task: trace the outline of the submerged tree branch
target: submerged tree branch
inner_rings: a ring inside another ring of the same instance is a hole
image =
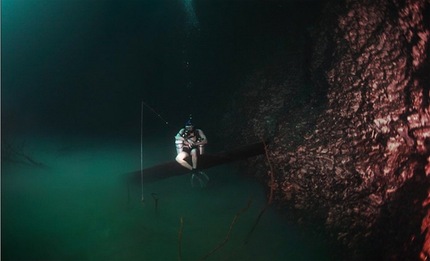
[[[40,167],[45,167],[47,166],[43,163],[39,162],[35,160],[24,152],[23,149],[13,145],[12,144],[7,142],[3,142],[2,144],[1,155],[2,161],[7,162],[15,163]]]
[[[233,228],[235,224],[239,218],[241,214],[248,210],[252,202],[252,199],[250,199],[245,207],[238,211],[231,223],[228,231],[226,236],[223,241],[219,243],[216,247],[203,257],[199,260],[205,260],[211,255],[220,249],[227,243],[230,238],[231,233]]]
[[[274,169],[269,157],[267,146],[266,142],[262,138],[262,142],[264,146],[265,155],[269,166],[269,171],[268,173],[270,178],[269,189],[270,187],[269,198],[267,204],[269,205],[272,203],[275,186],[274,188],[275,183],[274,174]]]
[[[178,260],[181,261],[182,259],[182,240],[183,228],[184,224],[183,217],[181,217],[180,220],[180,226],[178,234]]]

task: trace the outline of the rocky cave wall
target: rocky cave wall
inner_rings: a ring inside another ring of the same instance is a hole
[[[296,220],[303,224],[317,224],[335,240],[347,248],[354,258],[369,258],[407,260],[416,259],[427,260],[430,256],[430,188],[429,184],[430,166],[430,71],[428,54],[430,49],[430,1],[426,0],[336,0],[329,2],[322,16],[319,30],[315,31],[315,45],[312,63],[307,65],[312,72],[313,86],[308,89],[303,66],[291,65],[267,68],[249,78],[244,84],[248,86],[242,101],[226,119],[242,119],[241,128],[231,130],[239,133],[242,144],[252,140],[269,138],[268,157],[262,156],[249,162],[256,176],[267,182],[270,198],[278,205],[294,213]],[[292,63],[303,61],[298,58],[288,61]]]

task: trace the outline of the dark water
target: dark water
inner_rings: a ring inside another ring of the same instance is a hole
[[[226,128],[220,124],[222,118],[246,78],[274,60],[289,59],[288,53],[311,53],[303,47],[310,45],[309,32],[318,15],[324,1],[312,0],[261,1],[257,0],[90,0],[2,0],[2,14],[2,128],[7,127],[9,132],[36,131],[41,128],[49,128],[61,133],[98,135],[102,132],[132,136],[139,125],[140,111],[140,101],[144,100],[176,128],[185,122],[189,114],[194,114],[196,123],[205,128]],[[159,121],[150,110],[145,110],[146,126],[145,132],[159,132]],[[189,26],[189,19],[198,19],[196,26]],[[194,16],[190,12],[189,5],[193,6]]]
[[[23,165],[3,164],[2,171],[2,260],[178,260],[180,240],[182,260],[199,260],[224,242],[221,248],[209,256],[207,260],[327,260],[327,253],[324,248],[302,238],[299,228],[286,224],[273,208],[266,210],[252,234],[249,236],[259,214],[265,205],[266,197],[262,187],[252,179],[240,176],[232,166],[221,166],[206,171],[211,181],[205,189],[191,187],[189,177],[182,176],[151,183],[145,183],[143,187],[145,202],[141,202],[141,184],[129,183],[126,173],[139,169],[140,161],[139,145],[116,141],[115,143],[80,139],[74,139],[73,143],[53,137],[42,137],[27,141],[25,152],[48,165],[46,169]],[[145,143],[145,166],[166,160],[165,156],[147,156],[148,152],[169,154],[167,147],[157,146],[166,142],[154,139]],[[237,220],[231,225],[237,214]],[[178,239],[181,231],[182,240]]]

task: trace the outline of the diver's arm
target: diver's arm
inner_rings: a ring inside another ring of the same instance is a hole
[[[196,130],[200,133],[199,134],[200,140],[199,141],[195,143],[195,145],[199,145],[198,146],[207,144],[207,139],[203,131],[199,129]]]
[[[176,134],[175,139],[176,140],[178,140],[185,141],[184,136],[183,138],[184,130],[185,129],[182,129]]]

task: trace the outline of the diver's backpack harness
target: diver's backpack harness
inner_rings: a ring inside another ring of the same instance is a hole
[[[196,142],[200,142],[204,139],[200,136],[200,133],[197,128],[194,128],[192,131],[186,130],[181,134],[179,135],[182,137],[187,141],[189,141],[191,137],[196,137]],[[190,146],[189,145],[190,149],[197,147],[197,146],[193,145],[195,146]]]

